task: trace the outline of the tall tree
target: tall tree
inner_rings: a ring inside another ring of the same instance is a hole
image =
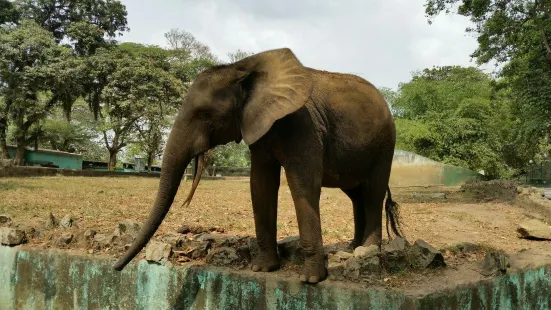
[[[414,74],[412,81],[400,85],[398,94],[393,104],[397,112],[397,141],[398,147],[421,154],[435,160],[476,170],[483,170],[492,177],[504,176],[513,172],[502,159],[504,138],[508,132],[498,130],[504,127],[503,123],[510,118],[495,94],[490,77],[476,68],[466,68],[453,66],[429,68]]]
[[[64,86],[71,81],[78,70],[78,62],[69,49],[57,45],[52,34],[39,27],[34,21],[24,20],[13,30],[0,32],[0,79],[1,85],[0,94],[4,99],[3,108],[5,117],[7,111],[8,117],[16,127],[16,139],[17,147],[15,163],[19,165],[23,163],[25,148],[35,137],[29,136],[29,130],[36,123],[42,119],[57,105],[65,91]],[[6,119],[2,116],[0,130],[6,130]],[[0,138],[6,138],[5,132],[0,134]],[[5,146],[5,140],[0,142],[0,146]],[[2,150],[3,155],[6,150]]]
[[[521,121],[515,126],[518,155],[522,154],[525,162],[536,155],[548,140],[541,141],[541,137],[550,137],[551,131],[551,2],[542,0],[487,0],[483,1],[461,0],[426,0],[426,12],[431,23],[432,17],[444,12],[448,13],[452,11],[460,15],[467,16],[474,23],[474,27],[470,27],[465,30],[475,35],[478,41],[478,47],[472,54],[479,64],[493,62],[502,65],[502,69],[497,72],[501,78],[500,89],[507,89],[512,101],[511,112]]]
[[[136,124],[150,122],[149,126],[156,126],[158,118],[162,118],[166,105],[177,105],[181,97],[181,83],[156,61],[149,57],[134,53],[123,47],[99,53],[90,61],[97,66],[91,71],[96,78],[97,84],[96,94],[92,94],[88,99],[95,100],[100,108],[98,112],[99,118],[99,128],[103,135],[105,146],[109,152],[110,157],[109,166],[110,172],[115,169],[118,152],[129,143],[139,141],[135,129]]]
[[[147,161],[148,171],[151,172],[151,168],[156,157],[162,155],[162,148],[164,144],[164,136],[170,125],[170,119],[177,111],[182,102],[183,96],[183,84],[176,77],[171,74],[171,65],[169,57],[173,54],[171,52],[156,46],[146,46],[141,44],[131,43],[122,43],[119,48],[130,52],[137,59],[145,61],[153,66],[157,70],[156,81],[163,84],[154,91],[150,93],[147,99],[148,103],[143,111],[143,116],[135,123],[135,127],[137,134],[134,149],[146,155]]]

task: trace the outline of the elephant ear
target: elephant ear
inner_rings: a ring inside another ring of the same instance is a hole
[[[310,71],[303,66],[291,50],[287,48],[266,51],[250,56],[239,61],[234,64],[243,77],[241,81],[246,94],[246,101],[242,110],[241,125],[241,132],[244,140],[248,145],[252,144],[262,137],[269,130],[276,120],[280,119],[289,114],[294,112],[303,106],[309,98],[313,85]]]

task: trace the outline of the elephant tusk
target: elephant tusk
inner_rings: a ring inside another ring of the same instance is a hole
[[[189,206],[191,202],[193,196],[201,178],[204,166],[204,153],[200,153],[196,158],[196,174],[193,181],[192,187],[188,195],[188,196],[182,205],[185,208]]]

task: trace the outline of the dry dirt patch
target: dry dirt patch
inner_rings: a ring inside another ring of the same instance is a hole
[[[414,277],[408,274],[387,276],[382,283],[387,286],[398,287],[402,286],[415,287],[415,282],[421,288],[432,283],[436,287],[441,287],[443,282],[449,284],[472,281],[483,277],[472,266],[484,259],[484,253],[457,254],[443,249],[453,247],[460,243],[468,242],[502,250],[513,255],[520,252],[551,253],[551,241],[531,241],[519,238],[516,229],[519,223],[525,219],[546,217],[531,209],[522,207],[512,199],[480,199],[480,194],[457,187],[433,187],[392,187],[393,197],[401,206],[401,222],[406,237],[411,243],[420,238],[444,252],[447,261],[452,268],[419,274]],[[158,179],[133,177],[123,178],[39,177],[35,178],[10,178],[0,179],[0,214],[7,214],[16,222],[39,226],[43,225],[50,211],[59,219],[70,214],[77,225],[68,230],[76,233],[92,228],[101,234],[111,234],[118,223],[126,219],[145,222],[157,191]],[[248,183],[241,178],[222,181],[202,181],[190,206],[185,210],[181,206],[191,185],[189,181],[182,184],[171,210],[158,231],[157,236],[173,233],[183,224],[222,228],[228,234],[239,236],[254,236],[254,223]],[[347,244],[353,235],[352,203],[340,190],[323,188],[320,200],[323,239],[325,244]],[[283,183],[279,193],[278,228],[278,239],[298,235],[296,216],[289,188]],[[62,233],[62,229],[57,228],[46,234],[30,239],[26,247],[53,247],[51,237]],[[445,193],[445,199],[419,199],[419,193]],[[526,266],[530,265],[528,256],[522,256],[518,259]],[[500,194],[490,186],[489,192]],[[550,258],[542,253],[543,261]],[[383,224],[383,237],[387,235]],[[541,201],[540,208],[547,208]]]

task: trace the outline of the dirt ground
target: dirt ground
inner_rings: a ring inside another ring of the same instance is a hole
[[[530,266],[530,257],[542,257],[550,263],[551,242],[521,239],[516,231],[519,223],[530,218],[542,218],[541,214],[526,208],[517,200],[500,194],[494,197],[481,197],[480,193],[464,192],[458,187],[432,187],[391,187],[393,197],[400,205],[402,229],[410,242],[420,239],[443,251],[450,268],[430,275],[446,283],[476,280],[484,277],[474,274],[469,264],[484,258],[481,254],[464,255],[458,258],[445,250],[463,242],[469,242],[503,250],[508,253],[521,255],[524,260],[517,265]],[[122,178],[46,177],[32,178],[10,178],[0,179],[0,214],[7,214],[16,222],[41,222],[52,212],[58,219],[69,214],[75,219],[79,229],[93,228],[99,233],[109,234],[122,219],[134,219],[142,223],[146,220],[157,191],[158,179],[132,177]],[[175,231],[183,224],[222,227],[228,235],[254,235],[254,224],[250,196],[248,178],[236,178],[223,181],[202,180],[190,206],[184,210],[181,206],[191,186],[190,180],[182,184],[170,212],[158,231],[157,235]],[[349,242],[353,235],[352,203],[340,190],[323,188],[320,202],[324,244]],[[283,183],[279,191],[278,228],[278,239],[299,234],[289,188]],[[395,287],[406,284],[414,291],[416,286],[403,277],[395,276],[384,280],[396,283]],[[418,197],[423,194],[446,193],[446,199]],[[28,246],[37,245],[45,241],[39,238],[30,240]],[[427,275],[419,275],[415,283],[427,283],[421,279]],[[544,207],[551,207],[542,200]],[[383,237],[387,235],[383,227]]]

